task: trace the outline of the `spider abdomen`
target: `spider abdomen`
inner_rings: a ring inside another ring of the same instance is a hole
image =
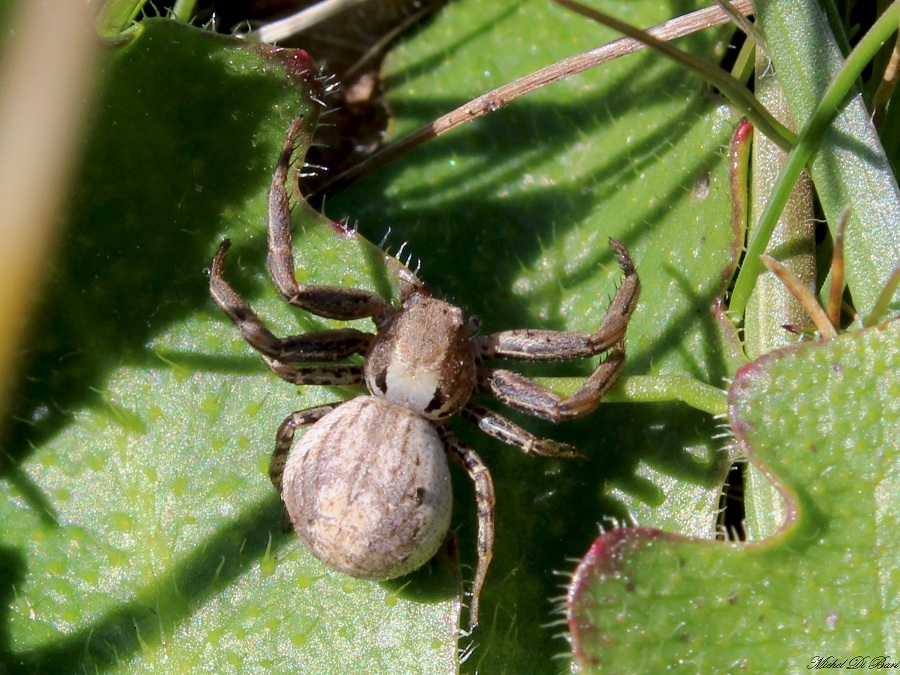
[[[452,505],[450,476],[443,444],[434,427],[419,415],[390,401],[370,396],[362,396],[345,403],[326,415],[304,434],[288,455],[283,478],[283,498],[294,529],[318,559],[338,570],[358,578],[389,579],[409,573],[426,563],[438,550],[449,528]]]

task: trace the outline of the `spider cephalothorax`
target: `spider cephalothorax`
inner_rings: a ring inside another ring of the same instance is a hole
[[[404,406],[431,420],[445,419],[457,413],[468,401],[474,389],[476,377],[475,359],[469,344],[468,324],[459,308],[417,290],[404,300],[401,309],[380,326],[368,352],[364,367],[366,385],[371,393]]]
[[[283,379],[296,384],[343,385],[366,383],[369,395],[294,412],[280,426],[270,466],[271,481],[283,499],[294,529],[317,558],[340,571],[362,578],[389,579],[411,572],[433,557],[449,529],[452,497],[446,454],[460,462],[474,482],[478,509],[478,565],[472,589],[470,628],[477,624],[480,594],[492,554],[494,490],[490,474],[477,454],[458,440],[445,422],[457,413],[477,424],[482,431],[527,453],[544,456],[575,456],[573,447],[534,435],[498,414],[469,400],[474,391],[488,393],[509,407],[556,423],[592,411],[624,367],[624,334],[641,286],[629,254],[620,242],[609,240],[625,276],[598,331],[590,333],[527,329],[472,336],[472,324],[458,307],[433,297],[410,271],[387,259],[401,277],[401,306],[396,308],[375,293],[359,289],[299,284],[295,277],[287,181],[292,154],[303,120],[293,121],[277,164],[269,194],[268,269],[276,287],[290,304],[322,317],[343,320],[371,317],[377,327],[374,335],[346,327],[278,339],[222,277],[228,242],[224,240],[213,260],[209,284],[212,296],[270,368]],[[509,370],[480,368],[485,360],[559,361],[585,358],[610,352],[577,392],[564,398]],[[356,354],[365,355],[364,365],[332,363]],[[294,444],[295,431],[311,424],[311,428]]]

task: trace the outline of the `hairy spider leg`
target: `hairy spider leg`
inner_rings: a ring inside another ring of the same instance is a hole
[[[617,260],[625,275],[616,292],[599,329],[593,333],[582,332],[526,329],[510,330],[472,338],[473,353],[479,363],[491,359],[512,359],[526,361],[562,361],[586,358],[600,354],[623,342],[629,319],[637,304],[640,292],[640,281],[629,253],[621,243],[611,238],[609,242],[616,254]]]
[[[477,387],[481,391],[490,393],[505,405],[548,421],[558,422],[574,418],[594,410],[624,368],[625,358],[624,336],[630,318],[636,306],[640,293],[640,281],[629,253],[621,243],[611,238],[609,242],[625,275],[598,330],[592,334],[584,332],[523,329],[504,331],[471,339],[472,348],[477,362],[498,358],[526,361],[561,361],[588,358],[612,350],[580,388],[569,397],[561,397],[523,376],[505,369],[479,369]],[[496,433],[486,430],[502,440],[504,431],[501,424]]]
[[[292,305],[323,317],[340,320],[348,320],[371,317],[378,322],[394,311],[390,304],[377,294],[370,291],[336,286],[300,285],[296,279],[293,255],[290,204],[287,182],[292,158],[297,142],[303,131],[303,118],[296,118],[291,125],[279,156],[269,191],[268,204],[268,250],[267,267],[274,284],[283,297]]]
[[[474,485],[477,509],[478,531],[477,540],[478,562],[471,593],[472,600],[469,609],[469,633],[475,628],[479,621],[480,597],[493,553],[494,535],[494,516],[495,492],[491,476],[487,467],[475,451],[462,443],[445,424],[435,426],[450,456],[465,468]]]
[[[275,447],[271,457],[269,468],[269,477],[278,495],[282,496],[282,478],[287,458],[293,443],[295,432],[299,429],[313,424],[345,402],[338,401],[291,413],[282,423],[277,431]]]
[[[599,404],[602,397],[615,382],[625,365],[625,352],[622,346],[617,345],[609,355],[576,392],[564,398],[517,373],[502,369],[479,369],[477,376],[477,386],[479,391],[488,392],[503,404],[542,419],[556,423],[575,418],[593,411]]]
[[[477,425],[480,430],[492,437],[533,456],[567,458],[585,458],[574,447],[564,443],[538,437],[499,414],[482,406],[472,403],[467,403],[461,412],[461,416]]]

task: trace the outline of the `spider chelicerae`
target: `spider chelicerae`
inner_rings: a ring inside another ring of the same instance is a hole
[[[625,275],[598,330],[593,333],[524,329],[481,335],[459,307],[433,297],[415,274],[385,255],[400,280],[400,308],[369,290],[297,283],[293,258],[288,183],[292,155],[304,124],[301,117],[292,122],[279,157],[268,196],[268,272],[287,303],[321,317],[346,321],[369,317],[375,324],[374,334],[347,327],[279,338],[274,335],[222,276],[229,240],[223,241],[213,259],[210,277],[210,294],[272,371],[288,382],[306,385],[365,385],[369,393],[344,402],[334,402],[291,413],[278,429],[269,474],[297,534],[316,557],[333,568],[359,578],[385,580],[406,574],[425,564],[439,548],[449,529],[452,499],[447,455],[461,463],[474,483],[478,518],[478,563],[471,592],[470,629],[478,623],[479,600],[493,551],[495,494],[490,473],[476,452],[459,441],[446,423],[455,414],[471,421],[487,434],[532,456],[577,457],[574,447],[534,435],[495,412],[470,400],[474,392],[489,393],[506,406],[555,423],[591,412],[625,366],[625,329],[639,297],[640,283],[628,250],[614,238],[609,240]],[[480,367],[486,360],[565,361],[590,357],[610,352],[575,393],[563,398],[511,370]],[[364,364],[333,363],[364,354]],[[295,444],[295,432],[311,425]]]

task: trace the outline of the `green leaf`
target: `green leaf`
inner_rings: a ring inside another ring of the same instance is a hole
[[[412,152],[402,160],[325,203],[332,218],[351,217],[373,242],[387,237],[387,246],[421,259],[421,276],[435,291],[483,318],[482,333],[522,327],[592,330],[599,325],[620,273],[606,239],[614,235],[633,252],[643,285],[642,300],[628,330],[628,375],[686,375],[721,389],[735,348],[722,340],[712,309],[737,250],[731,226],[727,147],[736,119],[696,78],[654,54],[642,52],[553,85]],[[462,668],[467,672],[555,673],[569,670],[566,660],[552,657],[568,648],[553,623],[561,601],[560,576],[590,545],[601,521],[643,523],[712,537],[722,477],[728,464],[713,418],[676,403],[603,405],[588,418],[557,427],[510,415],[536,433],[574,444],[590,458],[584,463],[532,459],[486,438],[461,419],[453,427],[486,460],[497,486],[497,536],[495,553],[482,598],[482,624],[471,638],[472,655]],[[414,130],[479,94],[559,59],[619,37],[552,4],[511,1],[452,3],[393,53],[385,69],[393,113],[392,140]],[[464,581],[470,582],[475,559],[475,498],[463,472],[454,475]],[[517,371],[559,378],[558,391],[590,372],[589,364],[512,365]],[[670,17],[655,3],[629,3],[624,19],[646,27]],[[723,33],[708,33],[680,43],[696,53],[709,54]]]
[[[148,20],[129,36],[133,41],[110,52],[97,79],[102,87],[62,247],[30,342],[29,363],[0,481],[0,568],[5,610],[0,659],[11,671],[158,671],[455,672],[460,582],[469,585],[475,558],[473,494],[463,471],[455,471],[454,533],[436,560],[412,576],[386,584],[360,582],[327,570],[281,529],[281,509],[265,474],[276,427],[289,412],[355,393],[289,386],[270,374],[208,298],[204,270],[224,235],[234,241],[225,274],[277,334],[300,333],[333,324],[287,308],[265,273],[265,193],[289,120],[299,114],[315,125],[319,105],[311,100],[303,55],[240,43],[170,23]],[[628,335],[628,376],[690,377],[710,410],[740,356],[712,311],[740,248],[732,231],[726,150],[735,118],[698,80],[652,54],[639,54],[552,86],[415,152],[325,205],[332,218],[350,217],[363,234],[396,250],[405,241],[435,291],[483,317],[485,332],[516,327],[592,329],[599,324],[620,273],[605,240],[614,235],[630,247],[643,282],[643,297]],[[560,576],[591,545],[599,523],[621,522],[710,536],[726,457],[711,416],[676,404],[610,404],[583,420],[557,428],[515,417],[534,431],[579,446],[589,463],[533,460],[484,437],[461,420],[454,427],[485,458],[497,483],[497,546],[483,599],[481,627],[460,645],[470,672],[556,673],[571,670],[552,622],[561,602]],[[494,86],[617,36],[539,0],[461,1],[451,4],[393,54],[386,75],[396,137]],[[391,279],[375,246],[301,207],[294,211],[300,281],[360,286],[391,294]],[[654,2],[604,3],[619,16],[644,27],[670,17]],[[555,378],[560,390],[590,372],[591,364],[554,364],[521,371]],[[681,45],[700,55],[720,51],[723,33],[705,33]]]
[[[40,314],[2,483],[8,636],[1,654],[19,670],[164,670],[204,666],[221,672],[240,659],[244,671],[316,668],[334,672],[451,672],[457,667],[457,579],[470,580],[470,566],[457,573],[446,553],[414,576],[386,585],[351,580],[322,568],[281,526],[280,508],[264,474],[275,429],[288,412],[349,394],[307,387],[299,392],[270,375],[207,297],[204,269],[223,235],[235,242],[225,273],[278,334],[305,332],[323,323],[289,309],[272,288],[264,270],[265,191],[289,118],[317,109],[291,81],[290,53],[243,45],[174,24],[154,21],[142,23],[127,45],[110,52],[98,80],[104,83],[59,259]],[[485,330],[525,326],[589,328],[598,324],[620,273],[605,240],[611,234],[623,239],[636,255],[646,297],[669,296],[667,307],[644,302],[629,335],[630,373],[685,373],[717,386],[727,370],[703,337],[717,331],[709,308],[732,256],[726,172],[722,151],[731,129],[728,111],[708,99],[701,84],[652,55],[637,55],[622,64],[553,87],[471,129],[449,136],[327,206],[334,216],[348,215],[377,241],[393,226],[392,246],[407,238],[435,289],[485,317]],[[565,665],[548,655],[566,648],[546,627],[559,593],[556,573],[588,547],[602,513],[695,531],[708,527],[724,463],[708,416],[688,412],[672,423],[672,405],[607,409],[560,430],[528,422],[536,432],[575,443],[594,459],[585,466],[522,457],[459,424],[459,430],[486,457],[498,483],[498,549],[485,594],[485,613],[467,669],[556,672]],[[589,23],[537,2],[493,4],[487,14],[478,2],[456,4],[404,47],[387,78],[396,92],[398,127],[416,125],[463,98],[610,37]],[[390,285],[377,250],[296,208],[297,250],[301,280],[359,285],[387,293]],[[464,562],[474,563],[474,506],[464,473],[456,472],[456,523]],[[586,364],[545,373],[585,376]],[[701,53],[716,44],[712,35],[691,43]],[[652,12],[631,18],[645,25],[666,17]],[[455,70],[433,57],[453,52]]]
[[[740,370],[730,392],[730,423],[751,461],[775,481],[786,503],[787,517],[775,536],[754,544],[705,543],[651,530],[617,530],[600,537],[578,571],[570,605],[574,645],[587,672],[620,671],[632,668],[638,653],[642,669],[655,672],[678,666],[698,671],[791,672],[813,667],[816,655],[845,659],[867,657],[866,668],[880,655],[890,655],[898,630],[898,567],[893,545],[900,520],[896,480],[900,442],[900,322],[771,353]],[[728,645],[723,652],[713,655],[710,645]]]
[[[265,473],[277,424],[299,404],[295,389],[268,373],[209,298],[204,270],[224,235],[235,242],[226,272],[253,301],[268,284],[264,271],[266,191],[290,118],[303,114],[312,128],[318,115],[314,66],[304,53],[250,45],[164,20],[144,21],[126,45],[108,50],[96,78],[100,87],[58,258],[32,333],[28,377],[22,385],[0,484],[0,519],[4,523],[0,562],[5,613],[0,660],[14,672],[187,672],[193,670],[260,672],[325,669],[334,672],[449,672],[456,666],[456,577],[446,553],[418,575],[393,585],[366,584],[323,569],[292,537],[281,533],[282,511]],[[367,285],[389,293],[380,253],[307,209],[294,210],[304,272],[326,282]],[[270,295],[258,308],[283,332],[301,332],[316,323],[305,316],[301,327],[283,304]],[[305,400],[334,398],[334,392],[317,391]]]

